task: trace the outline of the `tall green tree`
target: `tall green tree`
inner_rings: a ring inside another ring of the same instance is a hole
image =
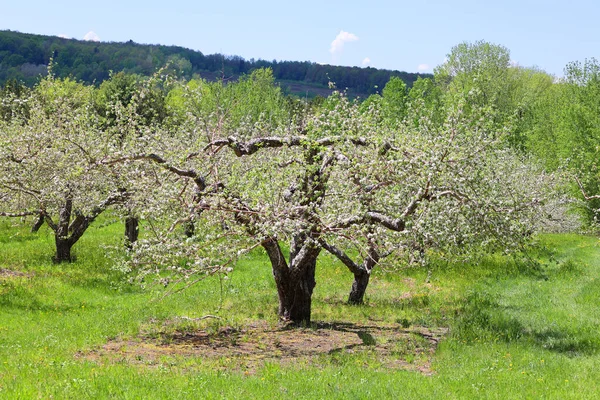
[[[600,200],[595,197],[600,191],[600,175],[598,161],[600,154],[600,65],[596,59],[589,59],[582,62],[571,62],[565,69],[565,78],[552,86],[550,90],[546,91],[535,110],[535,121],[529,135],[528,142],[529,148],[544,161],[547,167],[551,169],[565,167],[576,177],[581,185],[574,185],[575,190],[585,201],[584,214],[589,221],[598,221],[599,216]]]
[[[546,91],[550,89],[553,83],[553,78],[544,72],[534,68],[524,68],[511,64],[510,53],[508,49],[502,46],[482,41],[472,43],[465,42],[453,47],[445,63],[435,69],[435,81],[443,91],[443,98],[446,105],[456,104],[462,98],[468,98],[468,106],[464,112],[470,112],[471,105],[478,107],[487,107],[489,122],[494,125],[496,131],[506,131],[505,140],[507,145],[525,152],[528,133],[535,127],[534,111]]]
[[[382,101],[381,103],[383,115],[386,119],[395,125],[399,125],[405,117],[406,115],[408,104],[408,90],[404,81],[397,77],[391,77],[385,86],[382,91]]]
[[[436,81],[447,87],[450,91],[466,92],[476,86],[482,91],[483,101],[488,102],[496,100],[501,91],[501,84],[507,73],[510,63],[510,51],[505,47],[483,41],[478,41],[473,43],[467,42],[460,43],[452,48],[445,62],[434,70]]]

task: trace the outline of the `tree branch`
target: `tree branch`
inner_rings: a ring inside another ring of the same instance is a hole
[[[312,257],[316,258],[321,249],[310,239],[306,239],[304,243],[298,252],[294,255],[292,260],[290,260],[290,270],[293,274],[297,275],[302,273],[306,270],[307,265],[306,261],[311,259]]]
[[[95,163],[95,159],[91,156],[89,152],[78,143],[73,140],[66,138],[64,140],[74,145],[78,148],[79,148],[82,153],[87,157],[91,164],[93,164]]]
[[[46,213],[44,213],[44,218],[46,222],[51,229],[56,232],[58,228],[58,227],[54,221],[52,220],[51,216]]]
[[[17,181],[9,182],[15,184],[19,187],[14,187],[7,184],[0,184],[0,187],[3,187],[11,191],[21,192],[29,195],[33,197],[37,200],[39,201],[38,195],[41,193],[39,190],[30,189],[26,188],[23,184]]]
[[[337,136],[335,137],[328,137],[317,140],[315,144],[322,146],[330,146],[344,141],[348,141],[356,145],[365,146],[369,144],[368,140],[364,138],[356,138]]]
[[[102,163],[108,165],[112,165],[128,161],[135,161],[144,160],[151,161],[161,166],[167,170],[179,176],[192,178],[199,188],[202,190],[206,187],[204,177],[202,176],[192,169],[187,170],[178,168],[168,163],[165,159],[154,153],[148,154],[140,154],[132,156],[123,157],[105,162]]]
[[[367,218],[367,217],[363,215],[361,216],[353,216],[339,222],[329,227],[328,226],[328,230],[333,231],[344,229],[354,225],[364,223]]]
[[[120,192],[112,194],[106,199],[92,209],[89,215],[85,216],[81,213],[77,213],[76,217],[69,225],[67,230],[71,235],[68,240],[73,244],[76,243],[93,221],[104,211],[111,205],[124,201],[128,197],[128,193],[124,191],[120,191]]]
[[[112,194],[99,204],[93,208],[89,216],[85,217],[94,219],[107,208],[112,205],[116,204],[125,200],[129,197],[129,193],[123,190]]]
[[[341,261],[353,274],[357,274],[365,271],[362,267],[354,262],[350,257],[341,250],[320,238],[319,243],[322,247]]]
[[[0,212],[0,216],[3,217],[23,217],[33,215],[37,215],[41,212],[38,210],[34,210],[36,211],[27,211],[16,213],[4,212]]]
[[[10,155],[7,158],[9,159],[7,160],[20,164],[25,160],[23,159],[17,159],[14,155]]]
[[[376,222],[389,229],[397,232],[401,232],[405,230],[405,222],[403,218],[399,218],[395,219],[382,213],[373,211],[368,211],[367,215],[371,220]]]
[[[419,203],[424,200],[433,201],[439,198],[450,196],[462,201],[465,200],[456,191],[447,190],[432,194],[427,194],[428,190],[424,190],[420,189],[416,196],[407,207],[400,218],[395,218],[377,211],[368,211],[365,216],[352,216],[329,227],[329,230],[334,231],[344,229],[354,225],[364,223],[367,219],[376,222],[389,229],[398,232],[404,231],[406,227],[406,218],[412,215],[415,211]],[[387,183],[382,183],[382,185],[387,185]]]
[[[319,146],[330,146],[345,141],[349,141],[356,145],[367,145],[370,143],[364,138],[349,138],[340,136],[338,137],[328,137],[313,141],[305,136],[273,137],[265,137],[252,139],[247,142],[241,142],[235,136],[231,136],[226,139],[218,139],[208,144],[204,149],[205,151],[213,147],[218,147],[215,153],[225,146],[231,148],[238,157],[247,155],[251,155],[264,148],[277,148],[285,146],[291,147],[298,146],[304,146],[311,142]]]
[[[429,184],[429,180],[427,183],[427,187],[424,191],[422,188],[418,191],[416,196],[413,200],[406,208],[402,214],[402,218],[404,219],[414,213],[419,203],[425,198],[426,198]]]
[[[575,176],[575,180],[576,180],[580,188],[581,192],[585,199],[589,201],[589,200],[600,199],[600,195],[598,195],[588,196],[586,193],[582,183],[581,182],[578,178],[579,177]]]
[[[305,138],[300,136],[280,137],[266,137],[253,139],[247,142],[240,142],[235,136],[231,136],[226,139],[219,139],[208,144],[205,148],[205,150],[216,146],[220,148],[226,146],[232,149],[237,157],[254,154],[259,150],[263,148],[277,148],[285,146],[283,145],[292,146],[297,146],[308,140]]]

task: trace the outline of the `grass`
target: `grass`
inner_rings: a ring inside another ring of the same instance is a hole
[[[597,310],[600,298],[600,248],[597,238],[575,235],[545,235],[533,258],[540,263],[535,269],[512,259],[493,256],[477,264],[431,265],[430,270],[406,269],[395,272],[378,271],[371,281],[365,306],[349,306],[344,303],[351,284],[351,276],[340,263],[326,256],[321,258],[313,301],[313,320],[326,325],[345,324],[391,326],[399,330],[449,328],[430,359],[432,374],[425,374],[413,369],[388,368],[387,362],[397,356],[409,364],[421,362],[416,349],[423,339],[416,335],[384,357],[373,350],[380,339],[360,330],[358,334],[366,351],[336,351],[309,359],[299,358],[287,363],[272,359],[256,365],[252,374],[240,367],[240,358],[226,356],[209,358],[180,353],[167,353],[151,359],[131,359],[123,356],[138,344],[175,333],[218,332],[227,326],[239,331],[256,323],[276,328],[276,290],[263,254],[258,250],[242,261],[227,281],[212,277],[187,290],[162,299],[158,287],[144,290],[123,283],[120,274],[111,270],[103,246],[120,243],[122,226],[109,220],[91,227],[74,249],[78,261],[71,264],[54,265],[51,261],[53,238],[47,230],[31,235],[26,227],[10,225],[15,221],[0,221],[0,398],[13,399],[48,398],[74,399],[95,398],[308,398],[356,399],[373,398],[568,398],[598,398],[597,382],[600,375],[600,318]],[[112,357],[89,357],[108,343],[124,343]],[[242,334],[234,339],[237,344],[252,341]],[[194,320],[209,314],[220,317]]]

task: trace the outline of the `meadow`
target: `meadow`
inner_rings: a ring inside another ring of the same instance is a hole
[[[107,248],[121,242],[122,224],[108,217],[93,226],[75,247],[75,263],[52,264],[53,236],[45,227],[37,234],[29,233],[29,226],[0,221],[0,398],[13,399],[47,398],[75,399],[92,398],[146,399],[153,398],[401,398],[595,398],[599,392],[600,342],[598,304],[600,297],[600,246],[596,237],[571,234],[543,235],[529,261],[492,255],[479,263],[433,263],[424,268],[399,268],[393,271],[376,270],[363,306],[349,306],[345,301],[353,277],[341,263],[326,255],[319,258],[311,327],[291,328],[279,324],[277,317],[277,293],[265,254],[257,250],[242,260],[228,277],[211,276],[183,291],[165,296],[166,289],[151,285],[146,288],[128,284],[106,256]]]

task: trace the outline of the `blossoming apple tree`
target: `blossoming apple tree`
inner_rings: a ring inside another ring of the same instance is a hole
[[[131,193],[144,193],[145,198],[136,200],[141,214],[154,221],[151,235],[138,242],[123,267],[145,280],[154,273],[162,283],[189,282],[215,272],[229,271],[241,253],[260,245],[270,262],[278,293],[280,318],[298,323],[309,322],[317,261],[323,249],[338,257],[356,277],[349,299],[353,304],[362,302],[372,268],[389,254],[403,256],[432,249],[445,253],[475,247],[490,249],[518,247],[532,231],[532,221],[544,195],[545,179],[502,145],[501,136],[486,119],[486,110],[464,112],[460,105],[448,110],[444,124],[432,123],[426,107],[415,100],[400,127],[382,123],[376,101],[366,112],[339,93],[328,99],[319,110],[299,118],[282,116],[276,87],[271,84],[240,92],[227,104],[225,93],[236,89],[235,84],[216,88],[205,82],[196,87],[183,89],[179,104],[185,121],[176,130],[147,132],[143,137],[143,146],[133,144],[128,153],[103,158],[101,165],[152,166],[145,172],[136,174],[138,189]],[[197,227],[190,238],[183,235],[180,228],[193,221]],[[261,89],[271,101],[256,104]],[[358,249],[358,262],[347,253],[352,246]],[[227,117],[234,114],[241,117],[234,123]]]

